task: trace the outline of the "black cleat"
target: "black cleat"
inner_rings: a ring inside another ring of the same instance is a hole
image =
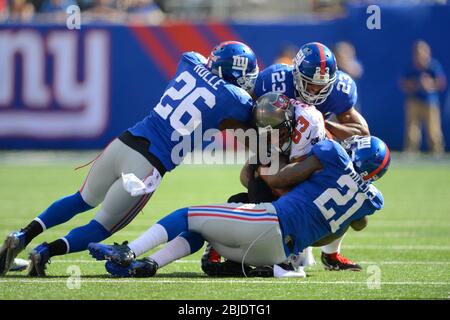
[[[16,231],[7,236],[3,244],[0,248],[0,276],[4,275],[13,267],[14,261],[17,256],[21,251],[25,249],[26,246],[25,241],[25,233],[21,231]]]
[[[321,259],[321,260],[326,270],[335,271],[341,271],[345,270],[356,271],[361,271],[362,267],[359,265],[346,258],[339,253],[327,254],[322,252]]]
[[[128,242],[126,241],[120,245],[116,243],[113,245],[107,245],[96,243],[91,243],[87,246],[91,256],[98,260],[106,260],[111,261],[125,267],[129,265],[134,261],[135,257],[134,252],[127,246]]]
[[[204,273],[205,273],[209,276],[218,277],[229,277],[233,276],[237,277],[244,276],[241,263],[234,262],[229,260],[222,261],[221,256],[216,252],[212,246],[208,243],[205,249],[205,251],[201,259],[201,267]],[[250,266],[244,265],[245,274],[248,274],[251,270]]]
[[[123,266],[111,261],[106,261],[105,267],[108,272],[115,277],[131,277],[142,278],[151,277],[155,275],[159,267],[157,262],[152,259],[148,258],[143,258],[145,259],[140,259],[132,261],[128,266]]]
[[[49,247],[47,243],[43,243],[35,248],[30,254],[29,257],[31,261],[28,271],[28,276],[33,277],[45,277],[46,275],[45,268],[46,270],[46,264],[50,262],[50,258]]]

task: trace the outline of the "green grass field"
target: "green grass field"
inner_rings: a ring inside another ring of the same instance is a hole
[[[135,279],[114,279],[107,276],[102,263],[95,261],[85,252],[54,258],[48,268],[49,277],[36,279],[26,277],[25,273],[11,273],[0,279],[0,299],[257,299],[448,299],[450,295],[450,163],[442,163],[435,165],[431,162],[411,164],[396,163],[395,157],[390,171],[377,185],[385,197],[385,209],[371,217],[368,228],[360,232],[349,231],[343,243],[343,254],[365,266],[363,272],[327,272],[321,267],[319,251],[315,248],[315,255],[318,265],[307,270],[308,277],[304,279],[229,278],[215,279],[208,278],[201,272],[198,253],[161,269],[155,277],[143,280]],[[34,165],[33,159],[28,162],[26,153],[18,158],[21,162],[7,161],[0,164],[0,236],[2,240],[9,232],[24,226],[54,200],[63,195],[74,192],[83,181],[87,168],[75,171],[72,165],[56,163]],[[127,227],[106,242],[132,240],[163,215],[183,206],[224,202],[228,196],[241,190],[238,178],[239,166],[185,166],[166,176],[160,188],[141,214]],[[37,238],[20,257],[25,258],[32,247],[44,241],[51,241],[66,234],[71,228],[85,223],[92,218],[94,212],[87,212],[76,217],[67,224],[53,228]],[[70,274],[74,265],[81,270],[80,288],[72,288]],[[366,272],[375,269],[380,271],[381,282],[379,288],[371,288],[373,274]]]

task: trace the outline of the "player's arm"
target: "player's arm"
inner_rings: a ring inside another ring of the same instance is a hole
[[[251,165],[249,159],[244,165],[240,173],[240,181],[243,186],[248,189],[249,185],[249,182],[255,178],[255,165]]]
[[[323,167],[321,163],[316,156],[312,155],[300,162],[292,163],[288,164],[285,166],[275,174],[264,174],[268,168],[262,167],[261,166],[258,170],[260,177],[266,182],[269,187],[274,188],[286,188],[291,187],[299,183],[304,181],[310,177],[314,172],[322,169]]]
[[[325,123],[326,129],[335,137],[340,140],[343,140],[354,135],[370,135],[370,133],[367,122],[361,114],[353,107],[347,111],[340,114],[336,116],[338,121],[337,123],[326,119]]]

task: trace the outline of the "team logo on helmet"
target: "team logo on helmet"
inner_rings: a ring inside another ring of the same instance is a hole
[[[280,94],[277,98],[275,102],[273,104],[274,106],[279,108],[285,110],[289,107],[290,101],[288,97],[284,95]]]
[[[248,66],[249,60],[247,57],[239,56],[233,56],[233,62],[232,69],[237,70],[244,71],[246,70]]]

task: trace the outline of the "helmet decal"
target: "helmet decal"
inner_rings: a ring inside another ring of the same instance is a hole
[[[245,72],[248,67],[249,61],[247,57],[239,56],[233,56],[233,62],[232,69],[237,70],[243,71],[245,75]]]
[[[316,67],[316,71],[313,77],[313,81],[318,82],[324,82],[325,84],[329,82],[330,80],[329,67],[325,67],[324,70],[324,72],[321,71],[321,67]]]
[[[213,48],[206,65],[213,73],[226,81],[243,89],[252,94],[259,71],[256,57],[252,50],[246,44],[235,41],[226,41]]]
[[[275,106],[279,108],[284,110],[288,108],[290,104],[290,99],[286,96],[282,94],[280,94],[276,99],[276,101],[272,104]]]

